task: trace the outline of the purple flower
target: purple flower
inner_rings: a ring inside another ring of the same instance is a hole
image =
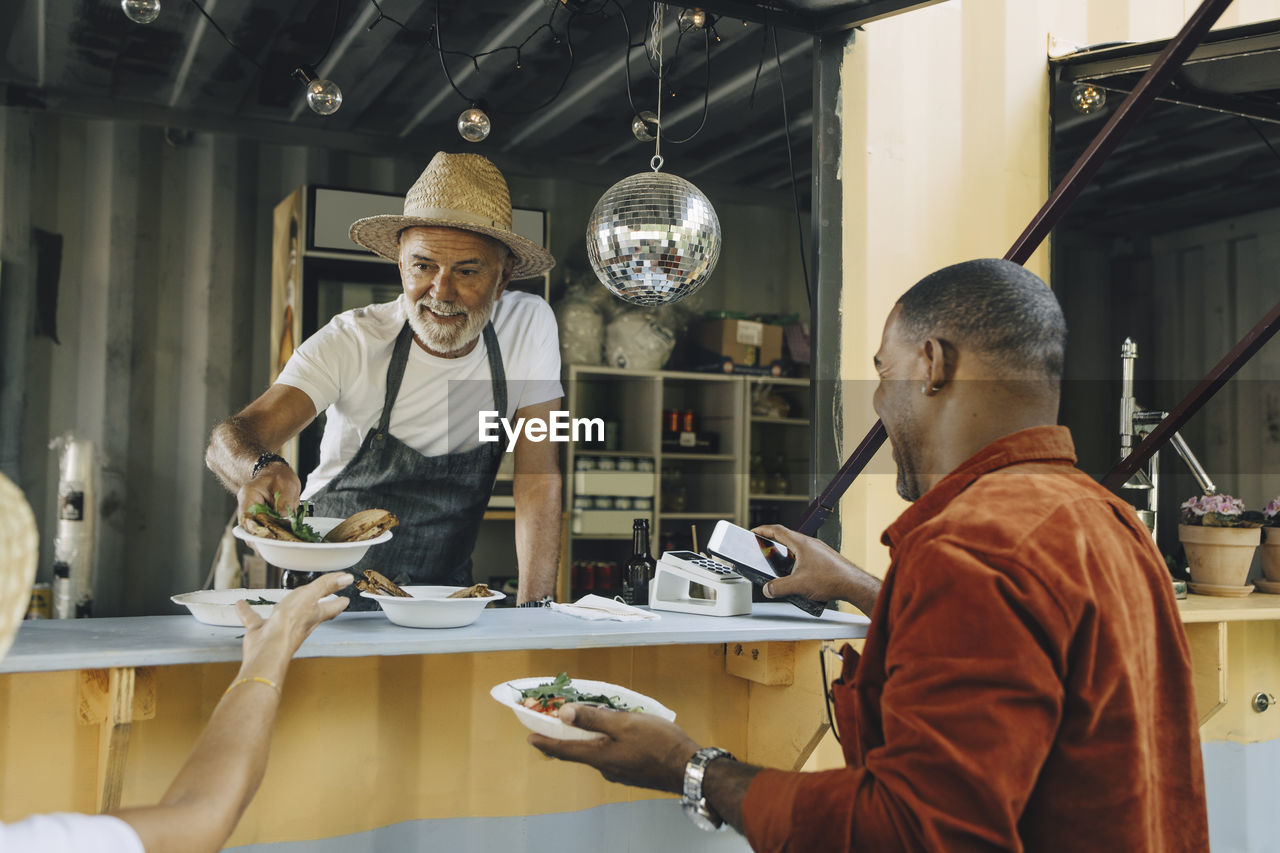
[[[1269,522],[1275,522],[1280,521],[1280,497],[1279,495],[1267,504],[1263,511],[1264,515]]]
[[[1185,519],[1197,521],[1210,513],[1214,513],[1224,516],[1232,516],[1241,515],[1244,511],[1244,505],[1243,501],[1225,494],[1197,496],[1188,500],[1181,505],[1182,514]]]

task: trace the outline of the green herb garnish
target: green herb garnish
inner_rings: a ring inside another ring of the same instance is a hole
[[[560,700],[564,703],[576,702],[598,704],[615,710],[628,711],[636,710],[624,704],[619,697],[584,693],[574,688],[566,672],[562,672],[551,682],[521,690],[521,699],[539,699],[544,705],[551,700]]]
[[[247,603],[252,606],[275,605],[277,602],[260,597],[256,599],[246,599]]]
[[[302,501],[296,511],[289,509],[282,514],[274,508],[261,503],[252,504],[247,511],[252,514],[264,514],[287,523],[293,534],[303,541],[317,543],[324,542],[323,537],[316,533],[314,529],[305,522],[310,501]],[[274,492],[273,501],[278,504],[280,499],[279,492]]]

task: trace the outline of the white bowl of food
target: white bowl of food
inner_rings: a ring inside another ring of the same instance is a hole
[[[244,627],[235,607],[237,601],[247,600],[255,614],[262,618],[269,618],[276,604],[282,600],[294,590],[283,589],[239,589],[205,590],[185,593],[171,596],[171,601],[186,607],[197,621],[210,625],[228,627]],[[330,600],[337,597],[330,595],[321,600]]]
[[[287,541],[253,534],[237,524],[232,531],[235,536],[251,545],[260,556],[270,564],[283,569],[318,572],[342,570],[353,566],[362,559],[371,546],[390,541],[393,535],[391,530],[386,530],[373,538],[358,541],[328,542]],[[323,517],[312,517],[304,520],[321,538],[347,519]]]
[[[557,676],[523,678],[501,683],[491,689],[490,694],[498,702],[512,709],[521,723],[534,732],[556,739],[567,740],[588,740],[600,738],[605,735],[563,723],[557,715],[560,706],[570,701],[604,705],[618,710],[650,714],[672,722],[677,714],[652,698],[622,686],[606,682],[566,677],[565,672]]]
[[[467,597],[449,597],[454,594],[476,589],[459,586],[427,585],[410,585],[399,587],[410,596],[405,597],[361,591],[361,596],[378,602],[388,619],[397,625],[416,628],[449,628],[462,627],[474,623],[488,604],[506,598],[503,593],[485,589],[487,594]]]

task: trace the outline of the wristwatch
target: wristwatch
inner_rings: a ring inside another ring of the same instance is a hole
[[[721,758],[735,759],[727,750],[714,747],[706,747],[697,751],[686,765],[681,803],[683,809],[698,828],[708,831],[712,831],[722,828],[723,820],[710,807],[703,792],[703,785],[706,767],[711,761]]]
[[[552,596],[548,595],[540,599],[529,601],[515,605],[519,608],[533,608],[548,607],[553,600]]]

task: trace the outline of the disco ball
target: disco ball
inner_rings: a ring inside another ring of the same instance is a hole
[[[677,176],[654,171],[635,174],[613,185],[598,201],[590,217],[586,238],[590,263],[602,283],[617,296],[635,305],[650,306],[679,301],[697,291],[708,280],[718,260],[722,231],[715,211],[707,197],[689,182]]]

